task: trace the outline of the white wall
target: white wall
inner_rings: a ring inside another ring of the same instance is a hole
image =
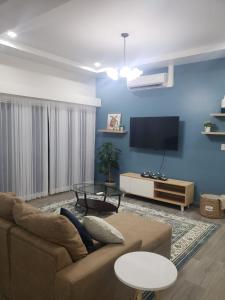
[[[96,99],[96,91],[95,78],[90,77],[90,75],[83,72],[62,70],[53,66],[48,66],[40,63],[34,62],[2,53],[0,53],[0,93],[5,93],[44,99],[91,105],[98,106],[102,105],[100,99]]]

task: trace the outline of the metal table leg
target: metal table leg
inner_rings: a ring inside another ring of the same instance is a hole
[[[79,201],[79,197],[78,193],[74,191],[74,193],[76,197],[77,201],[76,200],[75,207],[76,207]]]
[[[87,215],[88,211],[87,197],[85,192],[84,197],[84,202],[85,206],[84,204],[85,211],[85,215]],[[80,199],[79,196],[79,195],[77,191],[75,192],[74,190],[74,192],[76,196],[77,202],[76,200],[75,207],[79,204]]]
[[[84,194],[84,198],[85,208],[85,215],[87,215],[88,211],[87,197],[85,192]]]
[[[120,206],[121,200],[121,195],[118,196],[118,201],[117,212],[118,214],[118,210]]]

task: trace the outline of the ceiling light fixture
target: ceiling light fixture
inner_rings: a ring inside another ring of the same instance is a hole
[[[16,33],[13,31],[7,31],[7,35],[12,38],[16,38],[17,37],[17,33]]]
[[[119,71],[115,68],[109,68],[106,70],[107,76],[114,80],[118,80],[119,78],[119,77],[128,79],[127,80],[127,81],[131,81],[141,76],[143,73],[144,72],[137,68],[132,68],[128,67],[126,60],[126,38],[130,35],[127,33],[122,33],[121,35],[123,39],[124,43],[123,54],[123,66]]]

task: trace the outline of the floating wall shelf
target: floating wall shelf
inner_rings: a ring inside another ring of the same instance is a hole
[[[219,136],[224,135],[225,135],[225,132],[220,131],[216,132],[204,132],[203,130],[202,134],[207,135],[221,135]]]
[[[107,133],[120,134],[124,134],[128,132],[126,130],[122,131],[117,130],[103,129],[99,129],[98,132]]]
[[[217,131],[207,132],[203,131],[202,134],[204,135],[208,135],[221,136],[225,136],[225,132],[223,131]],[[217,117],[225,117],[225,113],[211,113],[210,116]]]
[[[219,117],[225,117],[225,113],[211,113],[210,116]]]

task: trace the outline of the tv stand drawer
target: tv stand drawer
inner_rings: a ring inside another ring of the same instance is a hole
[[[121,174],[120,179],[120,189],[126,193],[134,194],[135,195],[149,198],[153,198],[154,196],[154,181],[147,181],[143,179],[129,178],[131,177],[122,176]]]

